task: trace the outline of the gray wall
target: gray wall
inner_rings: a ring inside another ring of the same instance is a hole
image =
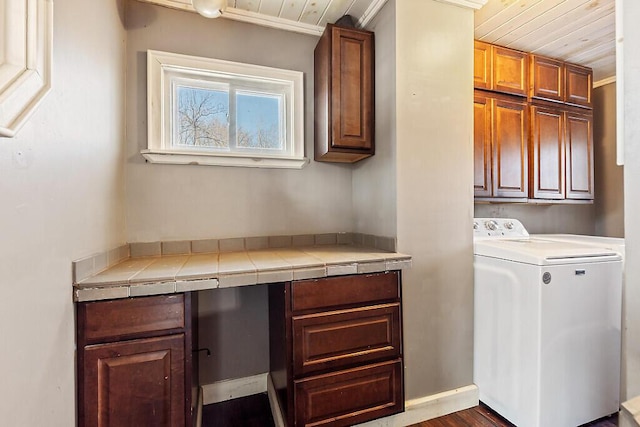
[[[478,218],[490,217],[503,218],[514,218],[519,219],[530,233],[562,233],[595,235],[595,209],[593,204],[585,205],[543,205],[508,203],[496,203],[492,204],[482,203],[475,203],[474,216]],[[596,198],[600,196],[596,194]]]
[[[396,195],[396,83],[396,41],[395,0],[390,0],[369,25],[368,29],[375,32],[375,115],[375,136],[376,152],[374,156],[355,164],[353,171],[353,199],[355,227],[354,231],[362,233],[395,237],[397,233]]]
[[[472,384],[473,330],[473,260],[472,237],[473,197],[473,118],[472,114],[473,10],[431,0],[396,0],[396,113],[397,227],[398,249],[413,256],[413,267],[403,273],[403,301],[406,398],[412,399]]]
[[[616,84],[614,83],[596,88],[593,93],[594,111],[594,137],[595,191],[596,195],[595,204],[595,234],[603,236],[624,237],[624,182],[623,166],[616,165]]]
[[[53,17],[52,89],[15,138],[0,138],[0,276],[2,280],[2,297],[0,301],[0,335],[3,349],[0,358],[0,425],[68,427],[76,425],[75,396],[75,325],[71,270],[71,261],[124,244],[124,184],[123,177],[125,33],[121,19],[123,2],[111,0],[67,0],[55,2]]]
[[[126,182],[127,186],[127,238],[129,242],[186,239],[235,237],[351,231],[353,227],[352,188],[352,172],[350,166],[313,162],[301,170],[288,170],[147,164],[139,153],[146,145],[146,49],[153,49],[302,71],[305,75],[305,151],[308,157],[313,155],[313,51],[318,38],[224,19],[209,20],[193,13],[178,11],[135,1],[127,2],[126,16],[127,32],[127,138]],[[201,382],[207,384],[220,380],[254,375],[268,371],[268,324],[267,287],[261,286],[205,293],[200,296],[200,347],[210,347],[214,356],[207,358],[201,353]]]
[[[174,10],[131,0],[127,5],[127,151],[126,173],[127,193],[127,237],[130,242],[187,239],[351,231],[353,224],[351,170],[349,166],[312,162],[301,170],[290,170],[147,164],[139,153],[146,145],[146,50],[152,49],[301,71],[305,72],[305,145],[307,157],[313,154],[313,51],[318,38],[224,19],[207,19],[193,13]]]

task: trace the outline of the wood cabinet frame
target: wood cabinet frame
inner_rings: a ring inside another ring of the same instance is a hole
[[[590,203],[594,200],[593,181],[593,121],[591,109],[592,79],[593,74],[590,68],[535,54],[529,54],[476,40],[474,46],[474,193],[475,201],[529,202],[546,200],[555,203]],[[528,57],[528,73],[517,71],[521,63],[519,54]],[[523,94],[517,82],[520,76],[528,84]],[[503,95],[509,93],[529,98]],[[519,135],[521,144],[514,144]],[[516,124],[522,120],[522,126]]]
[[[153,420],[169,427],[191,427],[193,408],[193,378],[197,378],[197,372],[192,361],[192,350],[194,346],[192,299],[196,298],[193,293],[177,294],[80,303],[76,304],[77,322],[78,427],[101,425],[107,420],[118,425],[136,425],[147,413],[161,413]],[[109,382],[110,376],[127,378],[126,384]],[[118,411],[111,407],[109,399],[116,399]],[[157,378],[159,383],[149,382],[148,376]],[[118,421],[117,416],[122,416],[127,419]],[[141,389],[128,390],[129,386]]]
[[[347,426],[404,411],[404,400],[402,358],[402,325],[400,287],[400,271],[344,276],[281,283],[269,285],[270,345],[270,375],[289,427],[300,427],[309,424],[318,425]],[[381,390],[379,397],[365,387],[373,382],[377,384],[373,390]],[[345,395],[339,392],[337,386],[349,388],[353,393]]]
[[[529,71],[529,56],[524,52],[475,40],[474,43],[474,87],[477,89],[489,90],[502,93],[521,96],[527,96],[528,91]]]
[[[332,24],[328,24],[314,51],[314,76],[315,116],[314,124],[315,150],[315,161],[352,163],[373,155],[375,151],[374,96],[374,32],[336,26]]]
[[[515,199],[522,199],[528,197],[528,137],[529,127],[527,101],[517,97],[496,94],[489,92],[476,90],[474,95],[475,129],[474,173],[475,178],[474,189],[476,197],[501,197]]]
[[[539,101],[531,105],[531,119],[532,125],[530,149],[531,171],[530,198],[535,199],[562,200],[590,200],[594,199],[593,160],[593,117],[591,111],[559,104]]]

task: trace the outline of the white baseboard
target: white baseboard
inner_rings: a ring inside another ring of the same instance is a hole
[[[405,401],[405,411],[402,413],[360,424],[357,427],[402,427],[411,425],[478,405],[479,401],[478,387],[474,384],[467,386],[416,399]]]
[[[233,399],[266,392],[267,390],[267,373],[263,373],[254,376],[228,380],[218,382],[211,384],[202,385],[203,403],[205,405],[211,404]]]

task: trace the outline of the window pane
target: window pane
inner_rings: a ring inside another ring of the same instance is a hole
[[[177,128],[177,137],[174,141],[174,144],[185,146],[223,148],[229,148],[229,140],[228,123],[229,101],[228,92],[223,90],[215,90],[182,86],[177,86],[178,121]]]
[[[265,149],[274,150],[285,150],[281,128],[281,96],[277,95],[238,92],[236,95],[236,124],[237,146],[241,148]]]

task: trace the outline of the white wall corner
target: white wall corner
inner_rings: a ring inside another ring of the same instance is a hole
[[[475,9],[479,9],[484,6],[487,2],[489,0],[437,0],[437,1],[454,5],[459,6]]]

